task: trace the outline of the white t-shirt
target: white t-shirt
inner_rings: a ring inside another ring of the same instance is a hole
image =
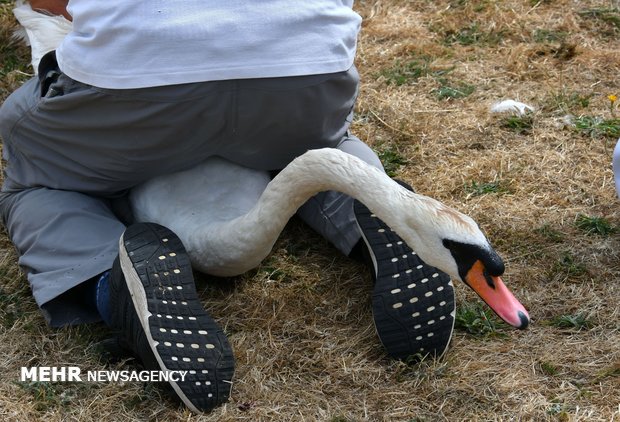
[[[102,1],[82,0],[70,0],[68,10],[73,17],[73,31],[69,33],[57,50],[58,63],[62,71],[75,80],[98,87],[125,89],[217,80],[293,76],[336,72],[348,69],[353,63],[361,17],[352,10],[353,0],[109,0]]]

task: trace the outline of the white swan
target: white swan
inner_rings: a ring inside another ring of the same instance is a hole
[[[358,199],[402,237],[425,262],[468,284],[504,321],[518,328],[525,328],[529,322],[529,314],[505,286],[500,277],[504,270],[503,263],[473,220],[433,199],[410,192],[396,183],[384,173],[353,156],[334,149],[311,150],[292,162],[271,181],[267,173],[242,167],[215,157],[190,170],[156,178],[133,189],[129,197],[137,221],[156,222],[172,229],[182,240],[196,269],[213,275],[228,276],[238,275],[257,266],[270,252],[287,221],[308,198],[320,191],[333,190],[345,193]],[[67,29],[66,25],[47,24],[45,20],[51,17],[33,12],[28,5],[21,5],[18,19],[27,29],[27,35],[42,42],[31,42],[32,47],[50,51],[58,44],[45,44],[45,40],[59,40],[51,35]],[[41,51],[33,52],[33,57],[43,55]]]
[[[269,253],[288,220],[305,201],[320,191],[333,190],[345,193],[359,200],[403,238],[427,264],[434,266],[471,286],[499,316],[513,326],[524,328],[529,322],[527,311],[506,288],[500,277],[504,269],[503,263],[473,220],[469,217],[431,198],[408,191],[378,169],[353,156],[335,149],[310,150],[295,159],[270,182],[267,173],[241,167],[220,158],[212,158],[189,170],[156,178],[131,190],[130,201],[137,221],[151,221],[167,226],[177,234],[186,246],[194,267],[200,271],[218,276],[235,276],[256,267]]]

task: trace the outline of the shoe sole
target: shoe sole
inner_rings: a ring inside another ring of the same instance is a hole
[[[203,308],[196,291],[190,261],[179,238],[165,227],[150,223],[131,225],[120,238],[119,253],[120,264],[137,314],[149,344],[162,370],[188,371],[183,381],[169,383],[183,403],[194,412],[202,412],[211,409],[229,399],[234,369],[234,360],[231,346],[222,330]]]
[[[397,359],[409,359],[420,360],[427,356],[441,358],[448,348],[455,322],[455,301],[453,284],[448,275],[424,263],[408,245],[380,219],[359,201],[355,201],[354,210],[359,229],[373,261],[376,279],[372,296],[372,309],[375,326],[378,335],[388,354]]]

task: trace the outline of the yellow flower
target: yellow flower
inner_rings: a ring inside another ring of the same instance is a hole
[[[613,103],[617,101],[617,96],[613,94],[611,94],[606,97]]]

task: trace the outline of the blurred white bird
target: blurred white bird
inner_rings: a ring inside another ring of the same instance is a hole
[[[617,144],[613,153],[613,158],[612,162],[613,166],[613,170],[615,179],[616,188],[619,199],[620,197],[620,139],[619,139]]]

